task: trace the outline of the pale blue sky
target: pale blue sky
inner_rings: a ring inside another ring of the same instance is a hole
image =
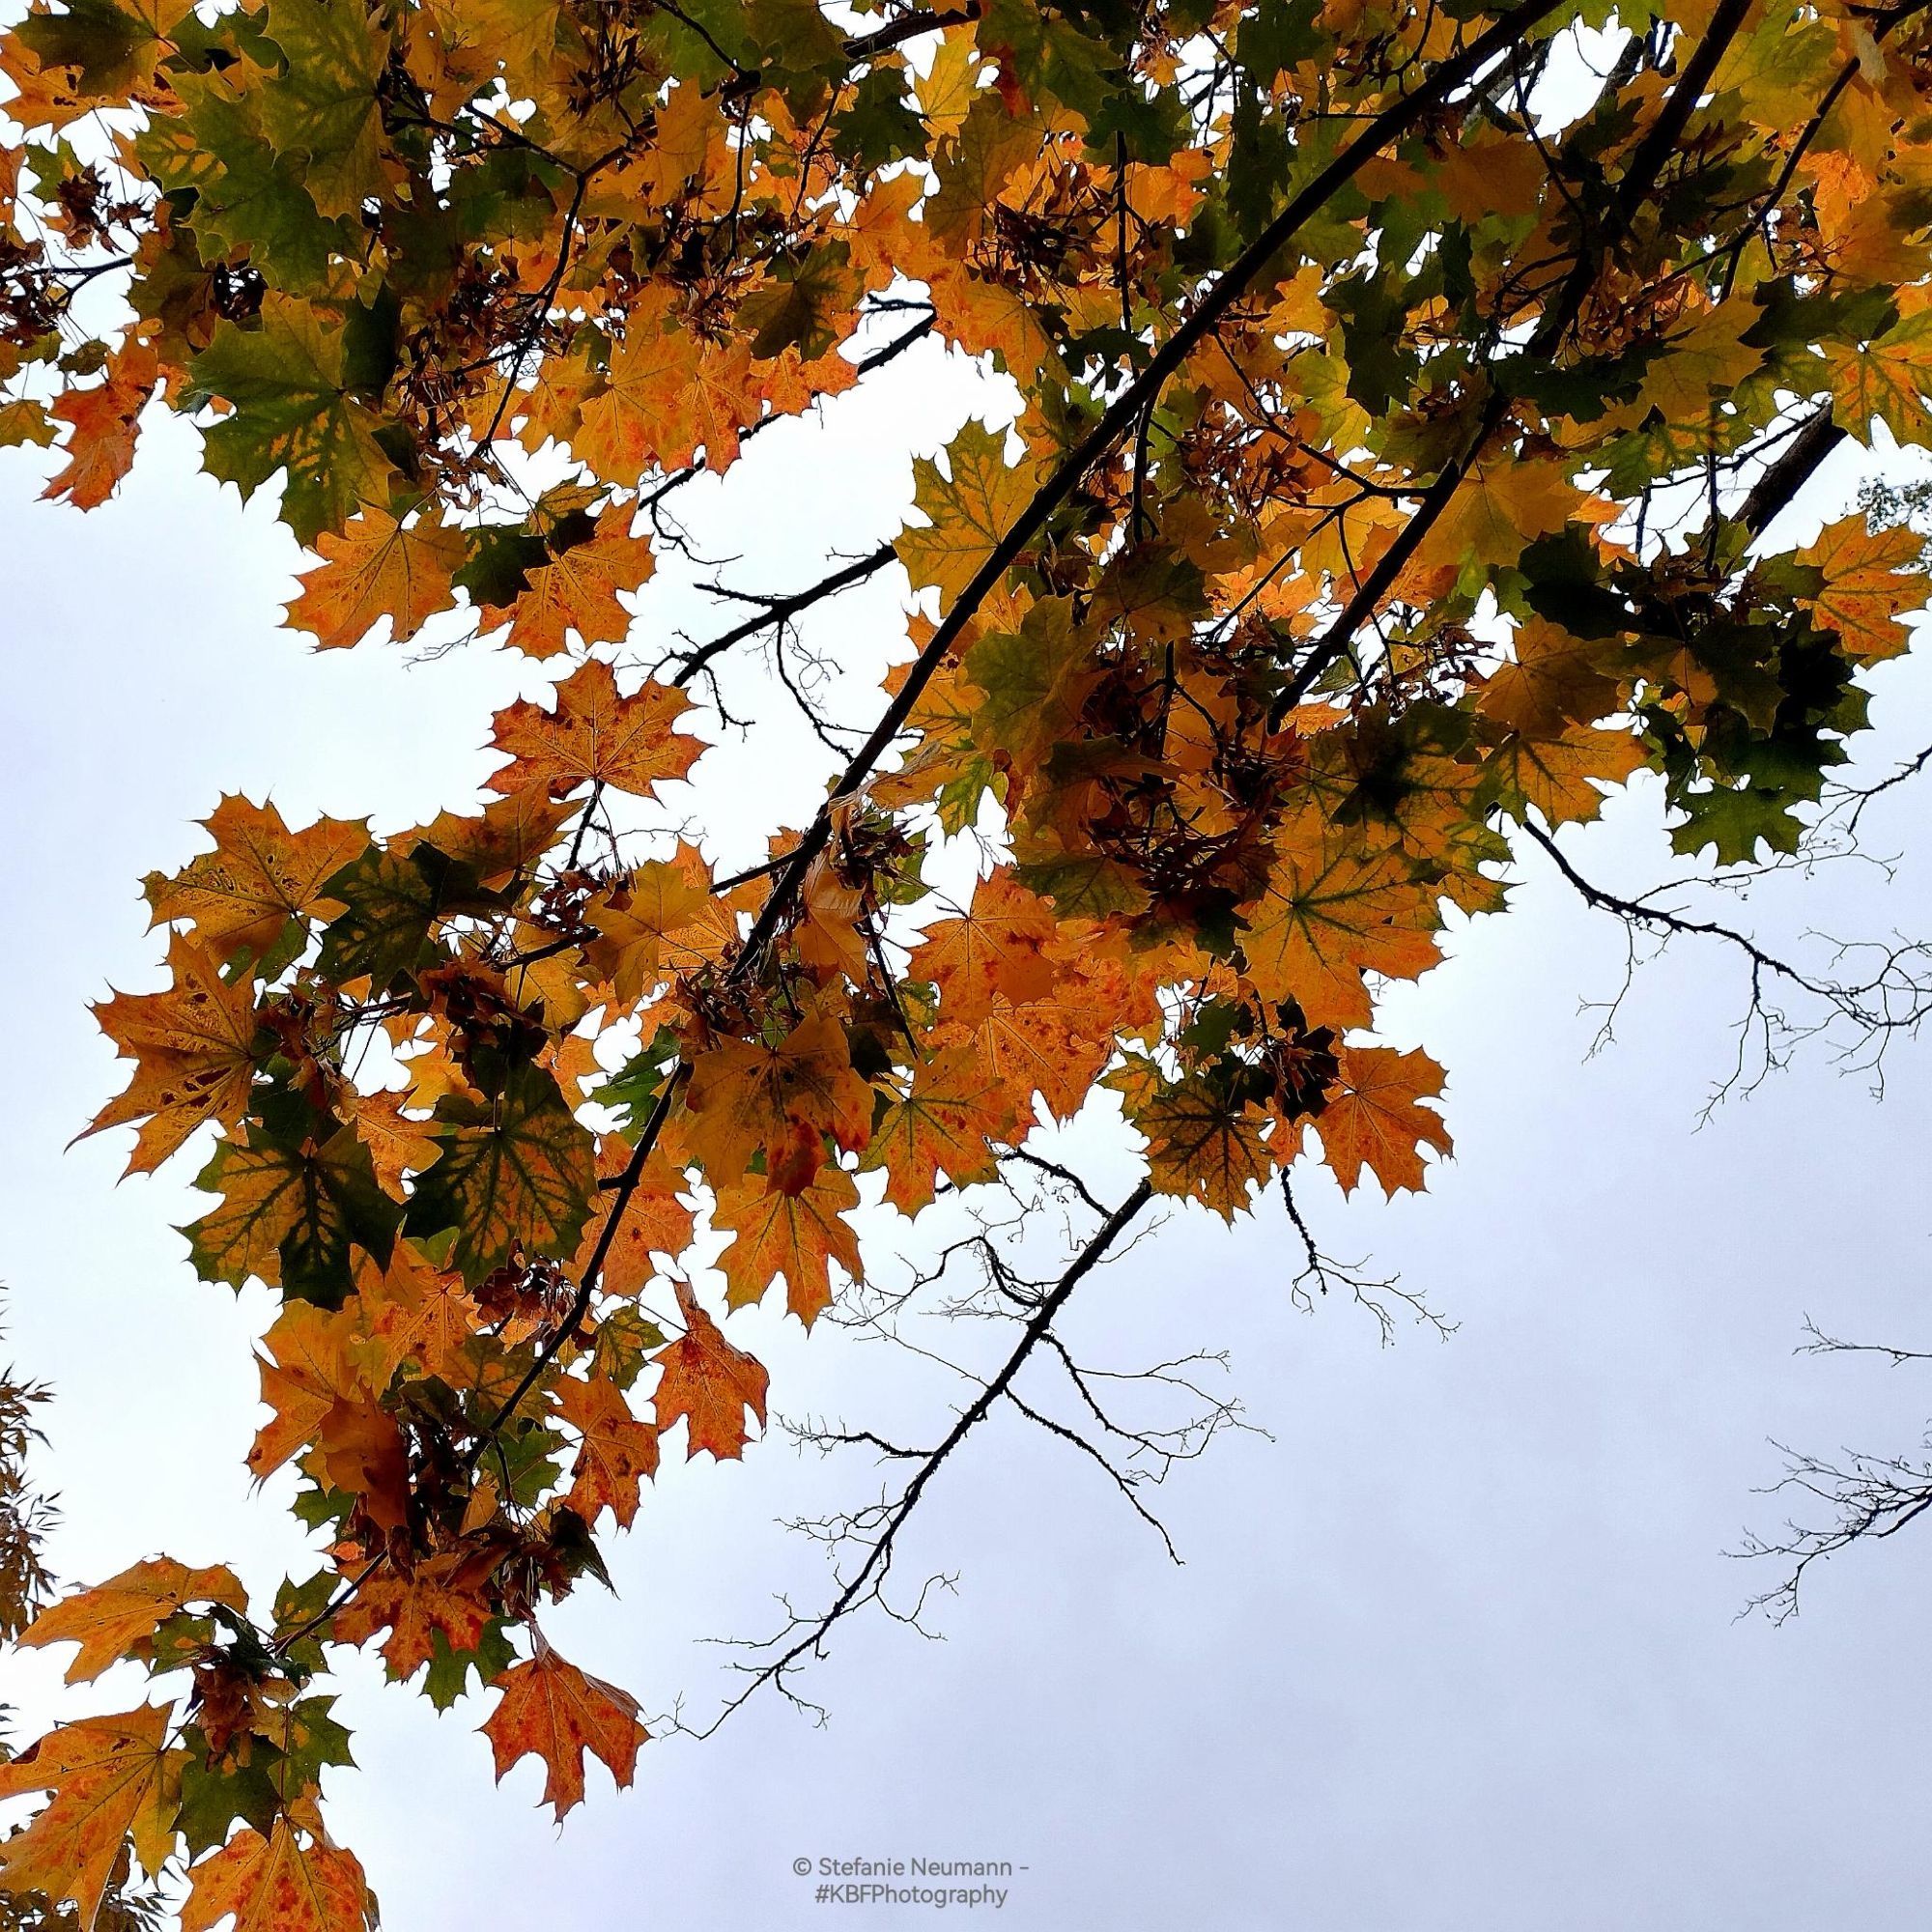
[[[1047,1928],[1352,1928],[1918,1927],[1932,1690],[1921,1638],[1932,1533],[1836,1565],[1787,1629],[1733,1617],[1761,1578],[1721,1552],[1777,1511],[1748,1492],[1776,1471],[1769,1435],[1819,1448],[1911,1442],[1932,1397],[1910,1374],[1793,1356],[1805,1312],[1839,1332],[1931,1344],[1923,1176],[1932,1058],[1901,1049],[1883,1107],[1818,1056],[1695,1130],[1743,993],[1729,959],[1684,951],[1640,980],[1613,1049],[1592,1060],[1579,999],[1614,990],[1620,937],[1536,872],[1513,916],[1458,935],[1451,963],[1390,1009],[1396,1037],[1424,1041],[1448,1065],[1458,1154],[1425,1199],[1350,1204],[1313,1178],[1305,1201],[1330,1247],[1400,1272],[1462,1325],[1447,1344],[1411,1331],[1391,1350],[1348,1308],[1293,1313],[1279,1208],[1236,1228],[1181,1213],[1082,1293],[1070,1331],[1094,1358],[1122,1367],[1187,1348],[1230,1350],[1230,1383],[1272,1437],[1233,1436],[1171,1483],[1160,1503],[1187,1563],[1176,1570],[1091,1467],[1011,1417],[985,1431],[933,1491],[907,1570],[957,1573],[933,1644],[878,1619],[847,1628],[808,1688],[833,1714],[821,1730],[768,1699],[708,1742],[651,1745],[627,1794],[593,1770],[589,1804],[554,1831],[529,1762],[493,1788],[476,1698],[447,1716],[352,1668],[343,1692],[363,1770],[332,1778],[333,1814],[401,1932],[521,1922],[770,1932],[820,1923],[795,1856],[984,1857],[1027,1864],[995,1922]],[[275,624],[296,554],[271,518],[195,475],[191,437],[159,424],[124,496],[92,518],[34,502],[43,458],[0,456],[10,554],[5,979],[7,1147],[0,1231],[14,1356],[60,1386],[43,1470],[68,1511],[51,1555],[65,1577],[96,1577],[156,1548],[269,1582],[298,1554],[280,1486],[251,1497],[242,1463],[257,1410],[248,1349],[270,1305],[194,1281],[170,1225],[193,1216],[192,1162],[119,1186],[120,1136],[61,1150],[120,1078],[83,1001],[157,979],[137,876],[181,862],[221,789],[394,825],[474,795],[490,709],[543,683],[519,660],[474,650],[412,669],[387,649],[316,656]],[[674,1467],[611,1559],[622,1596],[564,1605],[552,1634],[582,1665],[701,1721],[728,1684],[707,1636],[764,1634],[776,1590],[817,1597],[816,1557],[774,1519],[865,1494],[869,1469],[800,1461],[778,1439],[738,1467]],[[807,582],[828,545],[859,552],[892,529],[911,486],[905,451],[941,442],[971,399],[930,354],[813,427],[775,429],[727,489],[691,492],[693,526],[760,586]],[[944,1414],[950,1392],[881,1350],[767,1317],[747,1324],[783,1410],[908,1422]],[[1775,927],[1932,928],[1924,863],[1889,884],[1858,867],[1783,894]],[[706,806],[742,850],[771,812],[809,810],[812,777],[786,746],[712,760]],[[1576,849],[1605,875],[1643,883],[1662,862],[1655,795],[1643,786]],[[1884,674],[1875,770],[1932,738],[1932,681],[1908,668]],[[811,634],[826,650],[873,658],[898,606],[881,583],[826,611]],[[51,1710],[60,1659],[10,1661],[6,1694],[33,1719]],[[646,595],[639,646],[704,609],[668,584]],[[1910,847],[1924,814],[1909,788],[1870,821],[1876,844]],[[908,1241],[889,1220],[874,1230],[878,1273]],[[885,1932],[930,1916],[875,1907],[858,1921]],[[137,1685],[110,1679],[86,1708],[123,1708]]]

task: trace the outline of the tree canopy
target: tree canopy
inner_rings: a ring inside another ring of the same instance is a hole
[[[488,640],[556,666],[553,696],[497,715],[491,803],[392,831],[222,798],[201,857],[145,882],[168,981],[98,1009],[133,1073],[88,1131],[133,1127],[133,1170],[195,1150],[210,1207],[185,1233],[200,1277],[276,1290],[252,1474],[295,1466],[317,1566],[261,1602],[229,1571],[152,1558],[43,1609],[24,1640],[77,1645],[69,1679],[142,1664],[161,1700],[63,1725],[0,1769],[0,1796],[51,1795],[0,1855],[14,1898],[88,1926],[139,1870],[185,1869],[183,1927],[343,1932],[375,1919],[362,1867],[324,1826],[321,1778],[348,1750],[323,1681],[332,1650],[367,1644],[440,1707],[485,1683],[497,1773],[535,1752],[559,1816],[583,1796],[586,1750],[627,1783],[647,1733],[637,1701],[551,1648],[540,1612],[589,1576],[668,1459],[738,1458],[768,1412],[766,1371],[730,1336],[730,1313],[775,1293],[808,1325],[865,1274],[854,1213],[997,1186],[1059,1189],[1093,1232],[1048,1282],[1017,1279],[988,1237],[968,1244],[1016,1328],[1013,1350],[929,1453],[876,1446],[907,1477],[839,1574],[834,1604],[775,1642],[757,1681],[782,1683],[879,1584],[929,1474],[996,1407],[1087,1274],[1155,1202],[1288,1215],[1317,1281],[1328,1274],[1292,1193],[1297,1160],[1412,1190],[1450,1145],[1436,1064],[1376,1037],[1381,991],[1431,968],[1446,915],[1499,912],[1525,840],[1632,924],[1733,940],[1753,973],[1875,1040],[1923,1015],[1918,955],[1899,947],[1851,980],[1806,973],[1722,927],[1595,887],[1556,843],[1636,772],[1660,775],[1679,853],[1723,869],[1800,850],[1924,592],[1918,538],[1876,507],[1781,547],[1778,516],[1839,441],[1932,443],[1932,34],[1918,1],[1533,0],[1507,10],[1399,0],[978,0],[934,8],[784,0],[38,0],[0,43],[16,139],[0,151],[0,440],[53,450],[49,494],[91,508],[129,470],[151,407],[192,421],[211,476],[262,492],[315,560],[286,619],[320,646]],[[635,637],[628,603],[675,536],[674,493],[932,336],[1010,380],[1018,414],[915,457],[917,521],[794,594],[737,593],[745,619],[701,644]],[[706,749],[735,729],[720,661],[762,649],[829,749],[823,807],[728,864],[687,810]],[[847,736],[786,673],[785,629],[802,611],[888,570],[908,591],[874,715]],[[1141,1181],[1109,1205],[1037,1148],[1098,1093],[1143,1151]],[[730,1236],[713,1269],[689,1260],[704,1227]]]

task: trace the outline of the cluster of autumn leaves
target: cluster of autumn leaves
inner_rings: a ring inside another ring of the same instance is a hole
[[[989,1181],[1040,1123],[1116,1107],[1144,1145],[1149,1192],[1236,1216],[1314,1153],[1345,1187],[1416,1188],[1448,1142],[1434,1062],[1373,1042],[1378,991],[1435,963],[1445,908],[1498,909],[1514,823],[1586,821],[1639,768],[1660,774],[1685,852],[1789,850],[1922,590],[1916,538],[1850,517],[1793,554],[1754,550],[1783,497],[1738,490],[1848,436],[1932,441],[1926,42],[1915,10],[1676,0],[1635,18],[1588,101],[1568,4],[1477,17],[1360,0],[1192,0],[1065,10],[1015,0],[832,23],[810,0],[611,9],[582,0],[267,0],[202,17],[175,0],[64,0],[0,39],[19,141],[0,154],[0,441],[62,444],[50,493],[90,507],[125,475],[152,398],[199,420],[208,470],[248,492],[280,479],[280,516],[317,556],[287,614],[323,648],[473,632],[563,666],[551,698],[498,714],[491,803],[397,833],[223,799],[202,856],[145,883],[169,982],[98,1009],[134,1073],[93,1128],[133,1127],[136,1171],[211,1141],[188,1254],[203,1279],[274,1288],[252,1473],[293,1469],[320,1566],[260,1605],[230,1572],[151,1558],[43,1611],[25,1641],[79,1644],[70,1679],[144,1665],[170,1700],[63,1725],[0,1770],[0,1796],[50,1795],[0,1850],[0,1883],[91,1923],[130,1874],[187,1859],[184,1925],[348,1930],[374,1917],[360,1867],[323,1824],[320,1778],[348,1749],[318,1679],[331,1647],[368,1645],[442,1707],[486,1683],[497,1773],[535,1752],[558,1814],[582,1798],[586,1751],[628,1783],[645,1733],[636,1702],[557,1654],[536,1613],[602,1568],[597,1532],[632,1522],[667,1451],[737,1458],[766,1413],[767,1375],[724,1324],[774,1293],[808,1325],[862,1272],[861,1203],[908,1214]],[[640,672],[620,659],[668,493],[929,334],[994,362],[1024,405],[1010,434],[971,425],[915,471],[917,518],[887,549],[914,602],[883,721],[811,822],[729,872],[667,806],[721,726],[702,652]],[[996,855],[953,899],[927,858],[972,832]],[[1209,289],[1229,298],[1185,354],[1159,359]],[[1307,219],[1283,213],[1337,156],[1354,156]],[[1455,73],[1429,110],[1376,132],[1434,77]],[[1125,398],[1131,433],[1087,447]]]

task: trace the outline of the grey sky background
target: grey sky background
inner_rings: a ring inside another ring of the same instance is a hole
[[[1771,1435],[1809,1448],[1909,1446],[1932,1406],[1932,1380],[1869,1362],[1795,1357],[1805,1313],[1838,1333],[1930,1346],[1925,1164],[1932,1053],[1901,1045],[1882,1106],[1821,1051],[1696,1128],[1746,997],[1733,958],[1682,948],[1641,975],[1604,1054],[1577,1001],[1616,990],[1621,933],[1532,866],[1513,915],[1457,930],[1449,965],[1390,1003],[1388,1036],[1445,1062],[1458,1151],[1422,1199],[1350,1201],[1311,1174],[1303,1202],[1329,1250],[1401,1277],[1461,1326],[1447,1343],[1406,1326],[1391,1350],[1358,1310],[1292,1307],[1293,1244],[1276,1202],[1234,1229],[1180,1211],[1081,1292],[1068,1330],[1089,1359],[1122,1369],[1191,1350],[1218,1350],[1259,1434],[1225,1437],[1156,1499],[1186,1563],[1176,1569],[1090,1464],[1010,1414],[980,1433],[933,1488],[903,1574],[956,1576],[930,1642],[878,1617],[847,1627],[804,1689],[831,1711],[822,1729],[767,1696],[704,1743],[654,1742],[624,1794],[593,1768],[590,1802],[554,1830],[533,1760],[494,1788],[475,1697],[442,1719],[363,1662],[343,1674],[361,1770],[332,1777],[332,1815],[400,1932],[501,1924],[801,1928],[822,1922],[794,1857],[987,1857],[1025,1864],[996,1923],[1060,1928],[1540,1928],[1922,1926],[1932,1687],[1922,1635],[1932,1531],[1832,1565],[1786,1628],[1735,1614],[1774,1576],[1722,1553],[1779,1517]],[[189,434],[159,421],[123,496],[89,518],[35,502],[43,459],[0,456],[9,559],[5,892],[6,1142],[0,1233],[12,1356],[59,1386],[41,1472],[68,1512],[51,1556],[63,1577],[93,1580],[150,1551],[233,1563],[261,1587],[303,1558],[281,1481],[251,1495],[242,1461],[258,1413],[250,1350],[270,1299],[196,1283],[172,1227],[200,1211],[189,1160],[118,1186],[125,1134],[62,1149],[121,1078],[83,1001],[160,980],[137,877],[184,861],[222,789],[396,826],[474,796],[491,709],[548,681],[518,658],[474,649],[411,668],[390,649],[317,655],[275,624],[298,554],[268,514],[199,478]],[[777,1436],[737,1466],[669,1465],[612,1562],[619,1598],[585,1592],[546,1623],[572,1660],[700,1724],[730,1690],[729,1659],[702,1639],[768,1634],[780,1590],[817,1603],[823,1567],[776,1519],[864,1498],[878,1482],[865,1463],[802,1461]],[[936,354],[916,354],[813,425],[774,429],[726,486],[689,492],[690,526],[750,584],[808,582],[827,549],[869,547],[911,497],[906,451],[942,443],[979,393]],[[958,1385],[825,1325],[809,1341],[771,1312],[744,1323],[782,1409],[932,1435]],[[1932,930],[1921,801],[1907,786],[1868,821],[1876,849],[1922,849],[1892,878],[1855,865],[1761,895],[1770,932]],[[702,810],[727,857],[815,797],[813,769],[785,733],[700,765]],[[1642,783],[1572,849],[1607,881],[1646,885],[1669,869],[1655,789]],[[1932,738],[1932,678],[1908,666],[1880,674],[1875,773]],[[59,1652],[4,1666],[23,1732],[55,1710],[126,1708],[137,1676],[58,1698]],[[872,675],[899,605],[879,583],[824,612],[811,637]],[[669,572],[644,594],[636,649],[718,625]],[[877,1278],[927,1242],[882,1213],[869,1233]],[[1072,1137],[1119,1192],[1104,1123]],[[1808,515],[1836,510],[1857,478],[1849,464],[1821,485]],[[872,1907],[862,1925],[925,1925],[931,1912]]]

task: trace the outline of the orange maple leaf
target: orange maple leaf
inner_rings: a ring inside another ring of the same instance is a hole
[[[857,1151],[870,1136],[873,1090],[853,1068],[843,1029],[831,1016],[808,1017],[775,1048],[756,1041],[726,1040],[696,1057],[686,1092],[686,1137],[715,1183],[726,1183],[744,1173],[758,1150],[785,1157],[786,1179],[800,1188],[809,1184],[823,1153],[816,1137],[828,1135],[845,1151]]]
[[[169,1557],[140,1561],[103,1582],[69,1595],[43,1608],[17,1639],[25,1647],[73,1641],[79,1648],[65,1673],[68,1684],[91,1680],[136,1650],[165,1620],[192,1602],[219,1604],[244,1613],[248,1603],[241,1583],[225,1565],[194,1569]]]
[[[534,1655],[492,1680],[502,1692],[501,1702],[481,1728],[491,1743],[498,1780],[526,1755],[537,1754],[546,1764],[547,1776],[541,1802],[551,1804],[558,1820],[584,1797],[583,1752],[590,1751],[607,1765],[619,1788],[631,1784],[638,1753],[649,1734],[639,1720],[638,1704],[626,1691],[583,1672],[557,1654],[533,1631]]]
[[[554,801],[532,785],[488,803],[481,814],[441,813],[429,826],[389,838],[388,850],[401,856],[419,843],[430,844],[446,857],[472,867],[484,886],[499,885],[516,873],[524,871],[555,841],[558,832],[582,808],[582,801]]]
[[[334,1614],[329,1623],[330,1639],[356,1646],[383,1630],[390,1633],[381,1649],[388,1674],[397,1681],[406,1680],[436,1656],[436,1634],[440,1634],[450,1651],[472,1652],[482,1640],[494,1611],[481,1591],[496,1565],[490,1557],[479,1563],[462,1548],[420,1561],[407,1578],[390,1566],[376,1571]]]
[[[624,340],[611,354],[604,382],[581,402],[581,420],[570,436],[574,453],[605,480],[626,487],[635,486],[648,469],[677,468],[688,460],[698,439],[693,403],[702,358],[699,341],[669,319],[669,293],[655,283],[626,318]]]
[[[1800,596],[1797,601],[1810,610],[1820,625],[1836,631],[1847,652],[1869,661],[1894,657],[1906,648],[1911,635],[1898,620],[1899,611],[1923,600],[1924,578],[1917,570],[1924,545],[1909,527],[1870,530],[1865,518],[1856,514],[1827,526],[1812,545],[1795,554],[1794,562],[1819,571],[1825,582],[1815,597]]]
[[[1600,815],[1606,798],[1603,786],[1622,783],[1645,763],[1643,749],[1631,731],[1574,725],[1559,736],[1532,737],[1513,732],[1492,754],[1485,769],[1485,781],[1504,807],[1519,815],[1524,807],[1534,808],[1550,825],[1592,820]]]
[[[1387,1193],[1425,1188],[1427,1172],[1420,1151],[1425,1145],[1446,1155],[1453,1143],[1439,1113],[1420,1103],[1439,1096],[1444,1079],[1443,1069],[1423,1051],[1338,1046],[1339,1080],[1316,1122],[1325,1159],[1346,1194],[1358,1186],[1363,1167],[1370,1168]]]
[[[832,1299],[829,1264],[835,1260],[852,1281],[863,1280],[863,1269],[855,1235],[843,1217],[859,1206],[859,1193],[849,1175],[835,1165],[821,1165],[809,1185],[794,1191],[755,1179],[719,1190],[711,1219],[716,1227],[733,1232],[735,1238],[715,1263],[727,1279],[727,1303],[734,1308],[758,1301],[779,1273],[785,1277],[787,1309],[809,1327]]]
[[[690,864],[683,859],[647,861],[586,908],[586,917],[601,936],[588,948],[592,964],[611,983],[621,1005],[633,1006],[662,979],[718,957],[738,933],[734,916],[712,898],[708,870],[695,853]]]
[[[241,795],[227,795],[203,824],[215,841],[215,849],[194,859],[173,878],[153,872],[143,883],[154,923],[189,921],[204,943],[224,962],[245,950],[259,956],[273,947],[292,918],[333,918],[344,906],[323,891],[326,883],[369,845],[366,823],[323,818],[298,832],[290,830],[273,803],[258,807]]]
[[[593,781],[639,795],[651,794],[660,781],[682,779],[706,748],[700,740],[672,731],[673,723],[692,701],[677,688],[649,682],[632,696],[620,696],[611,667],[594,658],[554,688],[555,710],[521,700],[497,715],[492,746],[510,754],[513,762],[491,777],[490,787],[502,794],[539,786],[557,799]]]
[[[980,881],[965,913],[934,922],[911,955],[909,970],[913,977],[932,980],[939,988],[945,1018],[970,1024],[984,1018],[1000,996],[1017,1006],[1046,998],[1054,988],[1059,967],[1046,952],[1060,934],[1050,906],[1019,883],[1008,869]]]
[[[872,1138],[860,1163],[863,1171],[885,1170],[887,1177],[885,1199],[910,1217],[934,1199],[936,1176],[943,1172],[956,1187],[988,1180],[997,1174],[997,1159],[988,1143],[1005,1135],[1013,1122],[1013,1109],[977,1054],[958,1046],[943,1049],[915,1066],[904,1092],[894,1091],[875,1120]]]
[[[440,1151],[430,1120],[415,1120],[402,1110],[402,1095],[388,1090],[367,1094],[354,1094],[343,1096],[338,1110],[355,1129],[356,1136],[369,1150],[372,1164],[381,1186],[391,1195],[401,1199],[406,1176],[427,1169]]]
[[[181,1911],[182,1932],[203,1932],[233,1914],[233,1932],[359,1932],[375,1923],[375,1906],[360,1864],[353,1854],[312,1834],[304,1844],[285,1815],[274,1820],[268,1836],[247,1826],[189,1870],[191,1889]]]
[[[977,1027],[943,1027],[939,1037],[947,1045],[968,1047],[989,1077],[993,1099],[1015,1121],[1031,1115],[1036,1092],[1058,1119],[1068,1119],[1078,1111],[1093,1081],[1112,1056],[1116,1014],[1108,996],[1118,989],[1118,976],[1104,960],[1094,966],[1064,960],[1051,996],[1018,1005],[998,995]]]
[[[1417,884],[1400,853],[1333,836],[1297,820],[1293,835],[1278,840],[1276,867],[1264,896],[1241,912],[1247,925],[1238,937],[1250,982],[1266,1000],[1296,1000],[1316,1022],[1350,1027],[1367,1025],[1372,1008],[1361,976],[1370,970],[1395,978],[1415,978],[1438,961],[1433,935],[1440,920],[1427,889]]]
[[[275,1411],[273,1417],[259,1429],[246,1464],[258,1483],[264,1480],[315,1438],[323,1421],[339,1400],[354,1396],[362,1385],[350,1360],[349,1350],[360,1310],[351,1304],[331,1313],[309,1301],[290,1301],[264,1337],[259,1364],[262,1401]]]
[[[83,510],[104,502],[131,467],[138,435],[138,417],[158,382],[156,351],[139,341],[129,341],[110,358],[105,382],[86,390],[67,390],[52,404],[50,413],[70,425],[71,433],[65,451],[68,465],[45,485],[43,497],[69,499]]]
[[[327,1487],[356,1496],[370,1520],[384,1530],[402,1529],[407,1518],[410,1491],[408,1445],[395,1417],[359,1391],[355,1396],[338,1398],[321,1417],[316,1429],[317,1462]]]
[[[654,1150],[645,1162],[605,1256],[598,1286],[608,1293],[628,1296],[639,1294],[656,1271],[652,1257],[657,1252],[676,1258],[690,1245],[695,1224],[694,1211],[678,1198],[685,1181],[662,1150]],[[615,1189],[601,1189],[571,1270],[581,1280],[595,1251],[614,1204]],[[633,1151],[620,1135],[605,1135],[598,1145],[597,1171],[601,1182],[615,1179],[628,1169]]]
[[[391,642],[412,639],[429,616],[455,606],[453,576],[468,556],[464,532],[443,523],[437,512],[423,511],[408,525],[378,509],[364,507],[339,534],[324,530],[314,546],[324,561],[300,577],[301,593],[286,607],[289,624],[313,636],[321,649],[351,647],[363,639],[384,615],[389,619]]]
[[[768,1383],[767,1371],[753,1357],[729,1344],[682,1280],[673,1284],[687,1332],[653,1358],[664,1373],[653,1398],[660,1434],[681,1417],[688,1421],[687,1457],[706,1450],[719,1460],[741,1458],[748,1437],[743,1414],[748,1408],[763,1426]]]
[[[566,1500],[585,1522],[594,1525],[603,1509],[610,1506],[619,1526],[629,1526],[639,1508],[642,1480],[655,1475],[659,1463],[658,1428],[634,1416],[621,1391],[607,1378],[595,1377],[587,1381],[565,1376],[554,1386],[560,1418],[579,1433],[581,1441]]]
[[[145,1706],[122,1714],[84,1719],[47,1734],[22,1754],[0,1765],[0,1800],[50,1789],[51,1801],[20,1832],[0,1841],[0,1878],[11,1891],[40,1891],[55,1901],[72,1901],[83,1928],[91,1928],[128,1834],[143,1867],[152,1876],[158,1873],[174,1846],[182,1767],[189,1753],[167,1747],[168,1709]]]
[[[462,1356],[465,1346],[482,1324],[475,1302],[464,1289],[460,1272],[437,1270],[419,1256],[413,1241],[398,1238],[385,1270],[363,1257],[357,1271],[358,1290],[355,1304],[362,1315],[357,1338],[348,1346],[349,1361],[367,1372],[367,1384],[378,1389],[386,1388],[397,1368],[412,1361],[423,1374],[458,1383],[463,1379]]]
[[[153,1171],[211,1119],[234,1129],[245,1111],[254,1077],[256,1026],[254,989],[245,976],[231,986],[222,980],[216,961],[187,937],[176,934],[169,945],[170,988],[155,995],[116,993],[93,1008],[99,1024],[123,1054],[138,1063],[128,1089],[105,1105],[78,1139],[115,1125],[140,1122],[128,1172]]]

